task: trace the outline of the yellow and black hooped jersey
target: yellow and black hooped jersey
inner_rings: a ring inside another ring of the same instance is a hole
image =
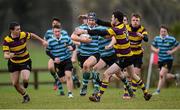
[[[30,59],[29,52],[28,53],[26,45],[27,45],[27,40],[30,39],[31,35],[30,33],[26,32],[20,32],[20,34],[18,38],[12,38],[10,35],[5,37],[4,39],[3,46],[3,51],[5,52],[7,51],[15,54],[15,56],[14,57],[10,59],[13,63],[23,63]]]
[[[142,43],[143,38],[137,35],[137,32],[143,34],[143,35],[147,35],[148,34],[146,30],[143,26],[138,27],[140,28],[134,29],[133,28],[131,25],[126,25],[126,26],[128,33],[128,38],[130,42],[130,46],[133,53],[133,55],[142,55],[143,54]]]
[[[133,54],[130,47],[130,43],[127,37],[128,37],[128,35],[126,27],[124,24],[121,24],[115,27],[110,28],[107,30],[110,35],[115,37],[117,42],[116,43],[114,46],[117,57],[129,57],[133,55]]]

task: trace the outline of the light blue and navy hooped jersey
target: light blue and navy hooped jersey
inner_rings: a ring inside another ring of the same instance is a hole
[[[101,56],[101,57],[105,57],[110,56],[114,54],[115,54],[115,52],[114,48],[109,49],[105,49],[105,46],[109,45],[112,39],[113,38],[109,38],[107,39],[103,37],[99,36],[99,52]],[[103,26],[99,26],[98,29],[100,30],[104,30],[109,28]]]
[[[97,36],[91,36],[92,41],[89,43],[81,43],[79,47],[78,46],[78,51],[79,51],[81,56],[90,56],[96,53],[99,53],[98,49],[99,51],[98,45],[99,41],[99,37]],[[92,28],[87,25],[82,25],[78,27],[81,29],[87,30],[90,29],[96,29],[99,27],[97,26],[92,27]]]
[[[46,41],[50,38],[52,37],[53,33],[52,29],[48,29],[50,30],[47,30],[44,36],[44,38]],[[61,30],[61,35],[64,36],[68,35],[67,31],[63,30]]]
[[[60,59],[60,61],[63,61],[67,59],[71,58],[71,53],[68,48],[67,46],[71,45],[73,44],[71,38],[67,35],[62,36],[62,34],[60,38],[60,39],[55,38],[52,34],[52,38],[51,36],[47,41],[48,41],[48,45],[47,49],[50,51],[53,56],[61,58]]]
[[[161,36],[156,36],[153,41],[152,44],[155,48],[159,48],[160,50],[158,54],[159,59],[157,60],[161,61],[159,62],[169,60],[173,60],[173,56],[168,54],[167,55],[167,51],[171,50],[175,47],[179,45],[179,43],[175,38],[171,36],[166,36],[165,38],[159,37]]]

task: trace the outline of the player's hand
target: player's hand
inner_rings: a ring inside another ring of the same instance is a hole
[[[71,51],[73,51],[74,50],[72,46],[67,46],[67,48]]]
[[[172,55],[174,53],[170,50],[166,52],[168,55]]]
[[[82,39],[80,41],[84,43],[88,43],[92,42],[92,39],[88,37],[83,37],[79,38]]]
[[[59,58],[55,58],[54,61],[54,63],[59,64],[60,63],[60,59]]]
[[[143,34],[142,34],[138,32],[137,31],[137,35],[143,38],[144,37]]]
[[[112,48],[112,46],[110,45],[106,45],[108,46],[105,46],[106,51],[107,50]]]
[[[9,57],[12,58],[15,56],[15,53],[9,53]]]

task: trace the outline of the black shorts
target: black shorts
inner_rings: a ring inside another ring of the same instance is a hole
[[[121,68],[122,72],[124,69],[125,68],[133,64],[132,61],[133,63],[132,58],[133,57],[121,57],[117,59],[119,60],[115,63]]]
[[[166,61],[158,62],[158,66],[161,71],[161,68],[164,67],[168,69],[168,72],[170,72],[173,64],[173,60],[168,60]]]
[[[101,58],[106,64],[106,65],[110,66],[115,63],[117,62],[117,58],[115,54],[113,54],[113,55],[105,57],[101,57]]]
[[[57,73],[60,78],[64,76],[65,76],[65,71],[72,71],[73,67],[71,59],[66,59],[68,60],[65,60],[61,62],[59,63],[61,64],[56,64],[55,62],[54,66],[55,64],[55,69]]]
[[[30,58],[29,60],[23,63],[15,63],[10,60],[8,60],[8,71],[11,72],[19,71],[23,70],[27,70],[31,71],[32,69],[32,62]]]
[[[143,59],[142,61],[143,57],[143,55],[135,55],[133,56],[132,57],[132,61],[134,62],[132,62],[134,66],[135,67],[140,68],[140,70],[143,63]]]
[[[79,55],[79,62],[82,69],[83,67],[84,62],[90,57],[90,56],[83,56]],[[93,56],[96,58],[97,62],[100,60],[100,54],[98,53],[94,53],[96,54],[90,55]]]

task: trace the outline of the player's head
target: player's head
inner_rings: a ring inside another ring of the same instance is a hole
[[[126,26],[128,23],[128,19],[127,15],[124,15],[123,20],[123,22]]]
[[[78,19],[80,24],[87,24],[87,14],[82,14],[84,15],[79,15]]]
[[[95,12],[92,12],[88,13],[88,19],[87,17],[88,20],[87,21],[88,25],[92,26],[96,25],[96,21],[97,17],[96,19],[96,13]]]
[[[19,23],[15,22],[11,22],[9,25],[9,30],[12,35],[13,33],[13,35],[18,37],[20,32],[21,32],[21,28]]]
[[[124,15],[121,11],[117,10],[115,11],[114,11],[112,15],[111,22],[112,25],[116,25],[120,23],[124,23],[123,22]]]
[[[162,36],[163,37],[168,35],[168,29],[165,25],[161,25],[160,28],[160,36]]]
[[[131,23],[133,27],[139,27],[140,25],[140,20],[141,18],[139,14],[135,13],[134,12],[131,16]]]
[[[52,19],[52,28],[54,25],[58,25],[61,26],[61,23],[59,18],[55,17]]]
[[[54,25],[52,29],[53,29],[53,33],[55,37],[59,38],[61,34],[61,27],[58,25]]]

